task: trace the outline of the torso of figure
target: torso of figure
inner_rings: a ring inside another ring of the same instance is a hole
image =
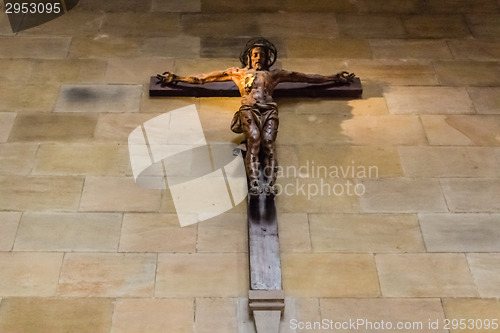
[[[242,98],[241,105],[265,104],[272,103],[273,101],[272,95],[277,84],[277,71],[271,71],[263,69],[262,70],[250,69],[245,68],[241,69],[236,68],[232,70],[232,79],[238,87]]]

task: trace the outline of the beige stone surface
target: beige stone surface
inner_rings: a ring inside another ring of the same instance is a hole
[[[391,145],[420,145],[426,143],[425,133],[417,116],[402,116],[357,117],[341,122],[342,134],[348,138],[348,142],[354,145],[374,145],[378,146]]]
[[[337,39],[335,38],[294,38],[287,41],[286,53],[288,57],[293,58],[347,58],[364,59],[372,57],[368,42],[362,39],[346,38]]]
[[[201,0],[189,0],[185,1],[173,0],[152,0],[151,11],[156,12],[201,12]]]
[[[500,311],[500,300],[493,298],[489,299],[469,298],[446,298],[442,300],[444,310],[447,318],[452,319],[459,319],[461,318],[474,320],[474,323],[467,329],[459,329],[451,330],[452,333],[473,333],[477,332],[479,327],[480,327],[481,332],[487,332],[491,333],[499,331],[495,328],[492,319],[498,318]],[[486,329],[486,325],[488,325],[489,329]],[[489,318],[489,322],[485,320]],[[479,326],[482,322],[483,326]]]
[[[445,41],[439,40],[417,39],[412,39],[408,40],[402,39],[373,39],[369,41],[374,59],[451,59],[452,55]]]
[[[105,333],[109,332],[111,328],[111,319],[113,311],[113,300],[105,298],[55,298],[23,297],[16,297],[3,300],[0,310],[0,330],[4,332],[69,332],[82,333],[86,332]]]
[[[159,114],[133,114],[111,113],[100,114],[95,128],[94,137],[95,141],[124,143],[128,143],[128,137],[133,130],[138,126],[158,115]]]
[[[25,252],[27,253],[13,252],[0,252],[0,266],[3,268],[0,271],[0,294],[3,296],[18,296],[22,297],[31,296],[41,297],[54,296],[56,292],[63,257],[63,253]],[[2,309],[5,301],[5,298],[2,302]]]
[[[132,177],[107,177],[87,176],[85,180],[85,186],[83,190],[82,197],[80,204],[80,210],[85,211],[115,211],[138,212],[155,212],[159,210],[161,201],[161,191],[142,188],[136,185]]]
[[[167,58],[164,56],[160,58],[136,59],[135,58],[129,59],[117,58],[109,60],[105,74],[105,81],[108,83],[114,83],[143,84],[147,84],[149,89],[150,76],[154,76],[158,73],[162,73],[165,71],[172,69],[174,60],[171,58]]]
[[[92,144],[42,144],[38,150],[36,163],[32,174],[51,175],[113,175],[117,176],[131,174],[130,168],[129,155],[127,146],[118,144],[108,143],[99,144],[96,143]]]
[[[500,245],[498,241],[500,234],[500,214],[420,214],[418,216],[423,236],[426,246],[427,252],[500,252]]]
[[[0,174],[15,174],[26,175],[30,173],[33,167],[34,163],[35,155],[37,152],[39,145],[32,143],[14,143],[10,144],[0,144]]]
[[[116,37],[104,35],[99,35],[93,38],[89,37],[76,37],[72,38],[71,45],[68,54],[70,58],[124,58],[137,57],[141,55],[142,40],[140,38],[130,37]]]
[[[479,295],[484,298],[498,298],[500,295],[500,254],[496,253],[486,253],[484,254],[468,254],[467,257],[473,277],[479,291]]]
[[[500,86],[500,70],[498,67],[498,63],[490,61],[438,61],[434,63],[437,76],[441,85],[458,86],[478,86],[482,87],[487,86]]]
[[[11,175],[0,177],[0,196],[2,209],[9,210],[76,210],[79,203],[84,180],[83,177],[69,176],[65,177],[43,176],[32,176]]]
[[[8,142],[7,141],[9,136],[15,120],[17,114],[14,112],[0,112],[0,143]]]
[[[455,59],[465,60],[488,61],[496,61],[500,56],[500,42],[496,41],[486,40],[452,40],[448,42],[448,44]]]
[[[297,174],[305,177],[320,178],[351,178],[356,179],[396,177],[404,175],[400,162],[396,147],[382,146],[365,147],[361,146],[342,146],[320,145],[303,145],[297,146],[297,162],[289,165],[283,165],[282,173],[291,177]]]
[[[142,214],[128,213],[124,215],[121,234],[119,251],[124,252],[196,252],[197,225],[193,225],[184,227],[180,226],[177,216],[168,214]]]
[[[355,59],[349,62],[349,70],[355,73],[358,77],[363,78],[363,82],[368,82],[382,85],[401,86],[433,86],[439,84],[433,66],[427,62],[422,60],[367,60]]]
[[[341,36],[372,38],[405,38],[406,33],[401,20],[399,16],[393,15],[372,15],[368,16],[364,15],[350,15],[340,14],[337,19]]]
[[[313,252],[345,252],[349,253],[356,252],[366,253],[401,252],[425,252],[425,247],[423,243],[417,219],[413,214],[309,214],[312,248]]]
[[[228,333],[238,332],[238,316],[237,299],[233,298],[197,298],[196,301],[195,325],[196,329],[196,333],[211,333],[213,332]]]
[[[336,37],[339,35],[337,21],[335,17],[330,14],[322,12],[310,13],[294,13],[281,11],[277,13],[261,13],[255,17],[256,21],[260,28],[262,36],[273,36],[272,41],[276,41],[279,40],[278,36],[285,36],[288,38],[301,37],[305,36],[309,37],[320,36],[324,36],[324,30],[328,31],[328,35],[332,37]]]
[[[45,84],[35,83],[30,83],[24,84],[17,82],[0,82],[0,99],[2,102],[0,105],[0,111],[13,112],[52,112],[58,91],[57,85],[50,83]]]
[[[110,332],[114,333],[137,332],[163,332],[167,329],[173,332],[186,333],[193,333],[193,326],[194,300],[189,298],[183,299],[163,299],[121,298],[116,301],[113,314],[112,326]]]
[[[33,61],[30,59],[9,59],[0,59],[0,79],[4,82],[15,82],[19,80],[26,81],[30,74],[32,69],[32,65]]]
[[[88,12],[109,12],[113,13],[118,12],[149,12],[151,5],[151,1],[137,0],[115,0],[111,2],[103,2],[99,0],[87,0],[77,5],[73,10],[77,11]]]
[[[9,138],[9,142],[18,141],[28,141],[32,142],[49,141],[60,141],[65,142],[86,141],[92,138],[97,120],[97,115],[91,114],[74,114],[61,113],[57,114],[18,114]]]
[[[493,148],[487,147],[398,147],[403,168],[407,177],[420,178],[459,177],[476,177],[483,178],[500,176],[500,169],[495,158]]]
[[[4,46],[0,50],[0,58],[28,58],[34,56],[33,50],[36,50],[36,57],[43,59],[56,59],[65,58],[67,54],[71,41],[71,37],[12,37],[0,36],[0,45]]]
[[[465,38],[470,36],[469,30],[463,19],[463,17],[459,15],[411,15],[409,16],[403,16],[403,23],[409,37],[412,38]]]
[[[470,114],[475,112],[471,101],[465,88],[461,87],[390,87],[384,94],[388,105],[389,111],[393,114]]]
[[[461,146],[472,145],[473,141],[466,135],[454,127],[449,123],[450,117],[445,115],[421,115],[421,119],[429,144],[435,146],[454,146]]]
[[[63,251],[67,252],[80,251],[96,252],[101,251],[105,252],[117,250],[120,236],[120,230],[122,214],[116,214],[72,213],[39,213],[25,212],[19,225],[14,246],[14,251]]]
[[[92,36],[97,34],[102,24],[104,14],[97,12],[87,12],[71,10],[58,18],[45,23],[20,32],[19,31],[18,36],[31,36],[35,35],[40,37],[47,36],[65,36],[69,37],[74,36]]]
[[[407,254],[403,255],[393,254],[378,254],[375,258],[383,297],[468,297],[479,296],[469,269],[465,255],[461,254],[447,254]]]
[[[11,251],[16,235],[18,229],[19,223],[21,216],[21,212],[0,212],[0,229],[2,232],[0,235],[0,251]]]
[[[500,130],[500,117],[497,115],[480,115],[476,116],[468,115],[456,115],[446,118],[446,122],[451,126],[465,135],[476,145],[485,146],[500,146],[500,137],[498,134]]]
[[[57,290],[58,296],[81,297],[153,297],[155,284],[156,255],[152,254],[129,254],[107,253],[66,253],[59,278],[59,284]]]
[[[155,290],[155,297],[229,297],[246,296],[248,289],[248,259],[246,254],[233,253],[227,254],[216,253],[214,254],[159,254]]]
[[[173,71],[175,74],[184,76],[189,75],[194,75],[202,73],[208,73],[213,71],[217,71],[224,70],[231,67],[239,67],[241,64],[238,59],[232,58],[203,59],[203,62],[198,59],[176,58],[174,61],[174,66]]]
[[[241,214],[225,213],[223,214],[204,221],[198,224],[197,252],[213,252],[217,253],[232,252],[248,252],[248,244],[247,235],[248,231],[247,226],[247,219],[246,214]]]
[[[293,297],[374,297],[379,296],[380,292],[376,270],[372,255],[364,254],[299,254],[283,253],[281,257],[283,284],[286,295]]]
[[[349,179],[321,179],[303,178],[299,177],[295,178],[287,178],[283,177],[277,179],[277,186],[279,193],[276,198],[277,205],[282,213],[324,213],[341,212],[346,213],[359,212],[360,208],[359,202],[362,188],[356,186],[356,181]]]
[[[138,85],[62,85],[60,92],[55,108],[55,112],[90,112],[88,113],[99,112],[101,113],[106,112],[139,112],[140,101],[142,90],[142,86]]]
[[[467,89],[476,109],[477,113],[482,114],[500,114],[500,100],[498,97],[500,94],[500,87],[469,87]]]
[[[489,13],[479,14],[471,14],[466,17],[468,25],[471,30],[473,35],[477,38],[497,38],[500,32],[500,15],[490,12]]]
[[[51,59],[49,60],[35,60],[33,63],[31,73],[29,77],[30,82],[51,83],[63,83],[61,82],[75,83],[80,82],[85,83],[89,82],[93,83],[102,82],[104,78],[104,74],[108,63],[102,60],[84,59],[86,60],[74,59],[59,59],[55,60]]]
[[[160,57],[169,57],[174,58],[178,57],[185,58],[198,58],[200,55],[200,38],[187,35],[185,36],[180,35],[175,37],[162,37],[146,38],[143,43],[142,51],[149,56]],[[148,76],[154,75],[158,72],[171,71],[168,67],[163,66],[162,69],[158,69]]]
[[[428,212],[443,212],[447,211],[446,203],[438,181],[433,179],[419,179],[395,178],[393,179],[367,180],[362,182],[366,190],[365,194],[360,197],[361,205],[364,212],[398,212],[405,213]]]
[[[337,322],[349,322],[349,320],[356,321],[356,319],[364,320],[364,323],[360,322],[361,325],[355,329],[341,330],[344,332],[374,332],[375,323],[379,323],[383,320],[387,328],[390,324],[394,325],[392,329],[401,332],[424,332],[431,333],[438,332],[443,333],[449,331],[444,329],[432,329],[428,327],[429,320],[434,321],[438,320],[441,324],[445,318],[440,299],[436,298],[421,299],[411,298],[359,298],[357,299],[340,298],[336,299],[320,299],[322,317]],[[408,329],[396,329],[397,323],[407,323],[412,328]],[[391,331],[386,328],[380,331]]]
[[[163,13],[159,12],[153,13],[148,12],[144,13],[134,12],[128,12],[126,13],[106,13],[99,31],[100,34],[113,37],[117,36],[128,37],[150,37],[173,35],[180,32],[180,28],[179,23],[180,19],[180,15],[176,13]]]
[[[472,213],[483,212],[499,212],[500,208],[498,204],[500,201],[500,179],[443,179],[440,180],[444,195],[445,195],[447,204],[451,212],[459,213],[464,212]]]
[[[230,0],[220,0],[216,1],[202,1],[201,8],[203,12],[218,12],[216,13],[225,12],[256,12],[269,11],[274,12],[281,8],[282,8],[283,4],[276,0],[256,0],[255,2],[251,3],[240,2],[236,3]]]
[[[309,229],[309,220],[307,214],[288,214],[284,213],[282,214],[278,214],[279,242],[281,253],[292,252],[311,252],[311,243]]]

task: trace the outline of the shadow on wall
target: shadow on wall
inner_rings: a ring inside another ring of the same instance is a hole
[[[65,14],[76,6],[79,0],[60,0],[41,2],[28,2],[16,0],[4,0],[4,7],[9,19],[12,31],[15,33],[35,27],[48,22]]]

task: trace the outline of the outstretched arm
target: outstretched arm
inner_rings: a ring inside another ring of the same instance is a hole
[[[179,76],[169,72],[165,72],[162,74],[157,74],[158,83],[165,84],[181,82],[185,82],[195,84],[201,84],[211,82],[215,82],[228,81],[232,79],[232,69],[228,69],[224,71],[215,71],[207,74],[203,74],[194,76],[186,76],[188,77]]]
[[[334,75],[327,76],[315,74],[306,74],[298,72],[293,72],[281,70],[278,74],[277,78],[279,82],[296,82],[319,83],[328,83],[347,84],[353,81],[355,74],[344,71],[338,73]]]

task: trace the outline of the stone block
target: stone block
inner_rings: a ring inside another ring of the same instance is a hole
[[[53,83],[42,84],[38,83],[33,83],[23,84],[7,82],[0,82],[0,99],[2,102],[0,105],[0,111],[13,112],[52,112],[58,92],[58,86]]]
[[[0,174],[4,175],[9,174],[28,175],[32,170],[34,163],[35,155],[38,149],[39,144],[23,143],[13,143],[11,144],[6,144],[0,145]]]
[[[4,332],[73,332],[77,333],[90,332],[101,333],[110,332],[111,326],[111,319],[113,312],[113,300],[105,298],[63,298],[17,297],[5,299],[0,308],[0,330]]]
[[[300,213],[292,214],[283,213],[278,215],[279,244],[281,253],[292,252],[311,252],[311,243],[309,231],[309,223],[307,214]]]
[[[479,38],[483,38],[487,39],[490,38],[497,38],[500,33],[500,14],[490,12],[485,14],[470,14],[466,16],[467,22],[470,29],[474,37]]]
[[[496,253],[486,253],[484,254],[468,254],[467,256],[473,277],[479,291],[479,295],[483,298],[498,298],[500,295],[500,254]]]
[[[117,58],[115,59],[109,59],[107,69],[106,68],[105,81],[108,83],[133,84],[149,84],[149,77],[173,68],[174,59],[168,58],[153,58],[137,59]]]
[[[448,121],[451,116],[439,115],[422,115],[421,119],[429,144],[435,146],[460,146],[473,145],[473,141],[458,129],[454,128]]]
[[[460,60],[488,61],[496,61],[500,56],[500,42],[496,41],[486,40],[450,40],[448,44],[453,55],[455,59]]]
[[[498,241],[500,234],[500,214],[475,214],[420,214],[418,215],[423,237],[426,245],[427,252],[500,252],[500,245]]]
[[[114,333],[133,332],[137,332],[141,331],[155,333],[165,332],[166,327],[174,332],[185,333],[193,333],[194,310],[194,300],[189,298],[175,299],[167,299],[121,298],[116,301],[113,316],[112,327],[110,332]]]
[[[365,39],[342,39],[318,37],[314,38],[303,38],[297,37],[286,41],[286,53],[289,58],[335,58],[362,59],[371,58],[371,52],[369,44]],[[339,68],[338,70],[343,70],[343,68]]]
[[[472,100],[477,113],[480,114],[500,114],[500,99],[497,97],[500,96],[500,87],[469,87],[467,89]]]
[[[372,38],[404,38],[406,35],[405,29],[399,16],[395,15],[386,16],[384,15],[349,15],[341,14],[337,16],[340,33],[341,36],[351,37]]]
[[[439,61],[434,63],[435,70],[440,83],[443,85],[456,86],[500,86],[500,70],[498,66],[498,63],[489,61],[445,61]]]
[[[53,142],[63,142],[86,141],[92,138],[97,121],[97,114],[76,114],[60,113],[56,114],[52,113],[50,114],[18,114],[15,121],[9,137],[9,142],[19,141],[36,142],[44,141]]]
[[[409,38],[461,38],[470,37],[470,32],[462,16],[458,15],[437,15],[433,14],[429,15],[422,14],[416,15],[403,16],[403,23]]]
[[[9,210],[29,210],[33,211],[40,210],[50,210],[54,211],[61,210],[77,210],[80,199],[82,186],[84,181],[83,177],[70,176],[66,177],[42,176],[32,176],[11,175],[0,177],[0,196],[2,199],[2,209]]]
[[[197,250],[199,252],[214,252],[218,253],[231,252],[248,252],[247,227],[247,219],[246,214],[240,214],[226,213],[204,221],[198,225],[198,236],[196,244]]]
[[[298,297],[376,297],[380,294],[377,275],[372,255],[364,254],[298,254],[286,253],[282,255],[282,270],[284,291],[287,296]]]
[[[19,32],[17,36],[62,36],[66,37],[85,36],[94,36],[98,34],[103,20],[104,14],[96,11],[88,12],[79,11],[75,10],[71,10],[58,18],[23,31]]]
[[[487,333],[495,333],[498,329],[493,328],[491,319],[498,318],[500,311],[500,300],[497,298],[481,298],[483,299],[475,298],[446,298],[442,300],[444,310],[447,318],[466,318],[483,320],[483,324],[487,323],[484,319],[490,319],[488,330],[485,325],[482,326],[481,331]],[[475,325],[469,329],[461,330],[455,330],[455,332],[472,333],[476,333],[479,325]],[[477,320],[474,323],[480,324]]]
[[[163,214],[146,214],[126,213],[123,219],[119,252],[126,252],[196,252],[197,225],[193,225],[184,227],[180,227],[178,219],[175,215]]]
[[[406,177],[419,178],[460,177],[493,177],[500,176],[500,169],[494,156],[493,152],[493,148],[487,147],[399,147],[399,152],[401,157],[401,161]]]
[[[425,252],[425,247],[422,240],[419,227],[418,222],[414,215],[405,214],[309,214],[312,248],[313,252],[344,252],[351,253],[355,252],[366,253],[401,252]]]
[[[217,254],[159,254],[158,263],[155,292],[155,297],[229,297],[246,296],[248,289],[248,259],[246,254]]]
[[[371,60],[362,60],[355,59],[349,62],[349,69],[354,72],[360,77],[363,78],[363,82],[369,82],[373,84],[399,86],[434,86],[439,84],[434,68],[428,63],[414,60]]]
[[[112,37],[120,36],[121,37],[158,37],[178,34],[180,31],[180,15],[176,13],[161,13],[163,12],[148,13],[131,12],[125,13],[112,13],[108,12],[104,16],[102,24],[99,31],[100,34]]]
[[[80,204],[80,210],[85,211],[115,211],[138,212],[156,212],[159,210],[161,201],[161,190],[144,189],[138,186],[132,177],[99,177],[87,176],[85,182],[85,186],[83,190],[82,197]]]
[[[128,254],[106,253],[67,253],[65,257],[60,274],[58,290],[58,296],[84,297],[152,297],[154,292],[154,283],[156,267],[156,255],[152,254]]]
[[[0,143],[8,142],[7,141],[9,136],[15,120],[17,114],[14,112],[0,112]]]
[[[97,143],[95,144],[67,144],[63,145],[55,144],[41,144],[38,152],[36,164],[32,172],[33,174],[50,175],[90,175],[103,176],[107,175],[116,176],[126,175],[131,173],[130,168],[129,156],[127,147],[119,144],[101,144]]]
[[[429,212],[447,212],[446,204],[439,182],[433,179],[418,179],[396,178],[394,179],[368,180],[362,182],[366,190],[365,194],[360,199],[362,208],[364,212],[393,212],[406,213]]]
[[[445,41],[441,40],[433,41],[435,40],[419,39],[412,40],[386,39],[375,39],[369,41],[374,59],[444,59],[451,59],[452,55]]]
[[[27,212],[23,214],[16,237],[14,248],[15,251],[58,251],[62,252],[85,251],[89,252],[104,251],[116,251],[118,247],[122,214],[69,213],[35,213]]]
[[[139,108],[142,91],[141,85],[63,85],[61,89],[55,109],[56,112],[104,112],[118,112],[122,113],[129,112],[139,112]]]
[[[13,246],[14,241],[18,229],[19,223],[21,216],[22,212],[0,212],[0,229],[3,231],[0,235],[0,251],[11,251]]]
[[[444,179],[440,180],[449,210],[455,213],[466,213],[489,212],[491,213],[500,212],[500,207],[497,202],[500,202],[500,179],[469,178],[471,179]]]
[[[145,38],[141,50],[144,54],[150,57],[189,58],[200,58],[200,38],[187,35],[177,35],[174,37],[159,37]],[[168,68],[173,66],[164,66],[150,73],[150,76],[172,70]],[[145,79],[149,76],[144,75]]]
[[[478,296],[477,290],[470,273],[466,258],[463,254],[380,254],[375,256],[383,297],[469,297]]]
[[[0,264],[2,268],[0,272],[0,294],[3,296],[17,296],[21,297],[34,296],[40,297],[55,296],[63,257],[63,253],[44,253],[28,252],[24,253],[18,252],[0,252]],[[2,305],[1,309],[3,309],[5,300],[2,300]]]
[[[32,59],[11,59],[7,58],[5,59],[0,59],[0,80],[3,82],[25,82],[29,78],[32,68]]]
[[[151,9],[152,12],[200,12],[201,10],[201,0],[152,0]]]
[[[474,113],[474,108],[468,94],[466,89],[461,87],[390,87],[384,94],[389,110],[393,114],[469,114]]]
[[[129,113],[124,114],[120,113],[106,113],[104,114],[99,114],[97,123],[94,134],[94,140],[102,142],[113,142],[123,144],[128,143],[128,137],[133,130],[148,120],[160,114],[146,113],[147,114]]]
[[[86,37],[74,37],[72,40],[68,55],[69,58],[82,58],[86,59],[91,58],[138,58],[141,54],[141,49],[143,42],[142,38],[128,37],[119,37],[100,35],[94,38]]]
[[[56,84],[64,82],[72,83],[76,83],[80,82],[85,83],[89,82],[93,83],[102,82],[104,79],[104,75],[107,66],[106,62],[102,60],[84,59],[61,59],[53,60],[55,59],[37,60],[39,59],[33,61],[33,68],[29,77],[30,82],[45,83],[52,83]]]
[[[227,333],[232,333],[238,331],[238,316],[237,299],[233,298],[196,298],[196,307],[195,324],[197,329],[196,333],[210,333],[214,332]]]
[[[40,59],[61,59],[66,58],[71,41],[71,37],[12,37],[0,36],[0,44],[2,47],[0,50],[0,58],[28,58],[33,57],[33,50],[36,50],[36,57]]]

